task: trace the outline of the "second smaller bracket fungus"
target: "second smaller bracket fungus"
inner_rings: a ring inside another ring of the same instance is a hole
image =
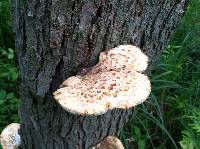
[[[148,97],[151,90],[150,82],[147,76],[141,73],[143,71],[147,68],[148,62],[147,56],[142,53],[140,49],[134,46],[130,45],[123,45],[101,53],[100,55],[99,62],[89,70],[86,74],[82,75],[78,75],[70,77],[62,83],[62,87],[53,93],[54,97],[59,104],[66,110],[70,112],[75,114],[88,115],[99,115],[104,113],[112,109],[116,108],[127,109],[135,106],[145,101]]]
[[[10,124],[7,126],[6,127],[2,132],[0,135],[0,142],[2,146],[3,149],[17,149],[21,143],[21,138],[19,134],[18,133],[18,132],[20,128],[20,124],[16,123],[11,123],[13,124]]]

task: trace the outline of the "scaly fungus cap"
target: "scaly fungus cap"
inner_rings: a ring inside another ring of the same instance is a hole
[[[18,133],[19,127],[20,129],[20,124],[16,123],[11,123],[13,124],[9,124],[2,132],[0,136],[0,142],[2,146],[3,149],[16,149],[20,144],[21,143],[19,134]]]
[[[135,71],[145,71],[148,65],[148,57],[142,53],[142,51],[138,48],[134,46],[130,45],[122,45],[118,47],[110,50],[109,51],[105,51],[101,53],[99,59],[99,63],[96,65],[102,65],[100,66],[104,68],[107,67],[107,70],[112,69],[116,70],[117,69],[124,68],[129,69]]]
[[[88,115],[92,114],[97,115],[103,114],[109,110],[116,108],[127,109],[135,106],[143,102],[148,98],[151,88],[150,82],[146,75],[139,73],[143,71],[147,68],[148,57],[142,53],[140,49],[134,46],[130,45],[123,45],[101,53],[99,58],[99,62],[94,66],[84,75],[78,75],[70,77],[64,81],[64,86],[53,93],[54,97],[59,104],[66,110],[70,112],[75,114]]]

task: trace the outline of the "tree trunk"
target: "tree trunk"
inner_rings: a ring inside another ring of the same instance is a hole
[[[104,138],[109,135],[118,135],[119,131],[128,120],[132,113],[132,109],[126,110],[115,109],[99,116],[82,116],[72,114],[62,109],[55,101],[52,96],[52,92],[56,90],[63,81],[70,76],[75,74],[82,68],[91,66],[97,63],[99,54],[103,50],[109,49],[122,44],[132,44],[141,48],[148,56],[151,64],[157,60],[162,51],[166,48],[167,43],[175,27],[186,9],[187,0],[91,0],[89,1],[83,0],[12,0],[13,8],[13,24],[16,42],[16,47],[21,75],[21,104],[19,112],[21,119],[21,125],[20,134],[22,138],[22,149],[64,149],[87,148],[100,142]]]

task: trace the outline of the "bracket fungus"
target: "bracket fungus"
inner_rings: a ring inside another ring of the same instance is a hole
[[[150,82],[147,76],[141,73],[147,68],[148,62],[148,57],[138,48],[134,46],[130,45],[121,45],[117,47],[107,51],[102,52],[99,57],[99,61],[96,65],[92,67],[83,75],[78,75],[70,77],[62,83],[61,88],[54,92],[53,95],[56,101],[66,110],[74,114],[89,115],[98,115],[106,113],[109,110],[116,108],[127,109],[135,106],[145,101],[148,97],[151,90]]]
[[[18,133],[19,127],[20,129],[20,124],[16,123],[11,123],[13,124],[9,124],[2,132],[0,136],[0,142],[2,146],[3,149],[18,149],[16,148],[20,145],[21,141],[20,136]]]
[[[124,147],[121,141],[116,137],[112,136],[109,136],[107,137],[100,143],[91,149],[124,149]]]

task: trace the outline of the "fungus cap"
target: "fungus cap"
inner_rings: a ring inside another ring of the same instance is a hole
[[[66,110],[70,112],[75,114],[88,115],[92,114],[97,115],[103,114],[109,110],[116,108],[127,109],[135,106],[143,102],[148,98],[151,88],[150,82],[147,76],[140,73],[146,69],[148,60],[147,56],[144,55],[139,48],[131,45],[123,45],[101,53],[99,58],[99,62],[94,66],[84,75],[78,75],[70,77],[62,83],[62,87],[53,93],[55,100]]]
[[[16,123],[11,123],[13,124],[10,124],[7,126],[6,127],[2,132],[0,136],[0,142],[2,146],[3,149],[16,149],[20,144],[21,143],[20,136],[18,133],[19,127],[20,129],[20,124]]]
[[[126,67],[126,69],[130,69],[134,71],[145,71],[148,65],[148,57],[144,54],[142,52],[138,47],[130,45],[121,45],[117,47],[107,51],[102,52],[99,57],[99,61],[98,65],[100,65],[105,68],[105,65],[109,71],[109,69],[118,69]]]
[[[99,144],[91,148],[94,149],[124,149],[124,147],[122,143],[117,137],[113,136],[109,136],[105,138],[104,139],[100,144]]]

